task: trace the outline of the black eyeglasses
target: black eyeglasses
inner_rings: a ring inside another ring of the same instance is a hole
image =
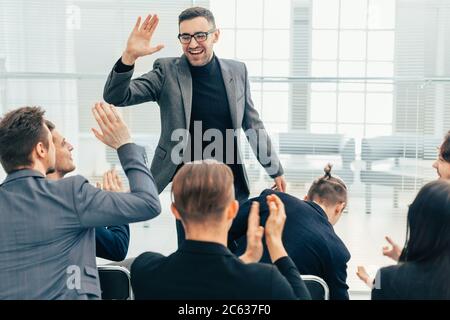
[[[197,42],[203,42],[207,40],[209,34],[210,34],[216,31],[216,29],[212,29],[206,32],[197,32],[193,34],[184,33],[182,34],[178,34],[178,38],[181,43],[184,44],[189,44],[191,41],[193,36]]]

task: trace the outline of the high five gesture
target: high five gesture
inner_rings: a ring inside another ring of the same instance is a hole
[[[150,55],[162,49],[165,45],[159,44],[153,47],[151,44],[151,40],[159,21],[158,15],[148,15],[141,25],[141,17],[138,17],[137,21],[129,37],[127,42],[127,46],[122,56],[122,62],[127,65],[133,65],[138,58],[143,56]]]

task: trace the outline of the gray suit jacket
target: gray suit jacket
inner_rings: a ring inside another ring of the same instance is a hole
[[[161,133],[160,138],[151,167],[160,193],[172,179],[178,165],[171,160],[172,151],[179,150],[179,140],[172,141],[172,133],[177,129],[189,130],[190,119],[192,104],[192,80],[188,60],[184,55],[180,57],[157,59],[154,63],[153,70],[135,79],[131,80],[134,70],[122,73],[118,73],[113,69],[109,75],[104,90],[104,100],[117,106],[126,106],[138,104],[150,101],[156,101],[160,107],[161,121]],[[254,139],[249,139],[252,148],[259,161],[271,177],[283,175],[283,170],[275,150],[272,150],[272,144],[257,111],[254,107],[251,97],[247,70],[245,64],[234,60],[218,59],[220,66],[228,99],[233,128],[237,131],[251,129],[255,130],[259,143]],[[247,189],[249,189],[248,178],[244,166],[242,166]],[[238,161],[242,161],[239,145],[237,145]],[[183,151],[187,144],[188,140],[186,135],[183,139]]]
[[[144,149],[134,144],[127,144],[118,149],[118,153],[121,163],[130,183],[131,193],[117,193],[103,191],[92,186],[81,176],[75,176],[56,181],[47,180],[41,173],[31,170],[20,170],[10,173],[0,187],[0,299],[100,299],[100,289],[95,257],[95,227],[101,226],[120,225],[150,219],[158,215],[161,209],[156,186],[146,164],[146,157]]]

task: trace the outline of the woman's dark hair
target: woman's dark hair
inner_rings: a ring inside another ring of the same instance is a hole
[[[437,259],[444,254],[450,255],[450,182],[443,180],[438,180],[429,183],[422,187],[413,202],[409,207],[407,221],[407,236],[405,245],[400,258],[400,261],[408,262],[413,261],[419,262],[426,261],[431,261]]]
[[[331,175],[332,164],[327,164],[324,169],[325,174],[321,177],[317,178],[312,184],[309,190],[307,195],[310,200],[324,203],[326,205],[335,205],[339,203],[347,203],[347,188],[344,182],[338,177]]]
[[[433,276],[428,279],[429,286],[433,291],[436,297],[441,298],[450,299],[450,189],[450,182],[445,180],[438,180],[429,183],[422,187],[413,202],[409,207],[407,221],[407,232],[405,245],[399,260],[402,263],[415,263],[428,264],[432,271]]]

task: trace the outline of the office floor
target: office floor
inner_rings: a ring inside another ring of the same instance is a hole
[[[348,268],[348,284],[350,288],[350,299],[370,299],[370,290],[356,277],[357,265],[365,265],[370,273],[374,276],[378,268],[394,263],[381,254],[382,247],[385,243],[384,236],[389,235],[400,244],[403,244],[406,231],[406,219],[407,205],[416,193],[404,192],[400,194],[398,209],[393,208],[392,191],[389,187],[377,187],[382,189],[376,191],[380,198],[372,198],[372,214],[365,214],[365,201],[362,192],[354,192],[347,210],[334,228],[347,246],[352,256]],[[161,194],[163,212],[157,218],[143,223],[138,223],[131,225],[131,240],[128,257],[134,257],[145,251],[155,251],[166,255],[176,250],[177,244],[175,221],[170,211],[170,193],[166,191]],[[354,190],[362,190],[361,186],[355,186]],[[299,191],[292,190],[291,192],[298,195]],[[99,259],[100,264],[106,261]]]

